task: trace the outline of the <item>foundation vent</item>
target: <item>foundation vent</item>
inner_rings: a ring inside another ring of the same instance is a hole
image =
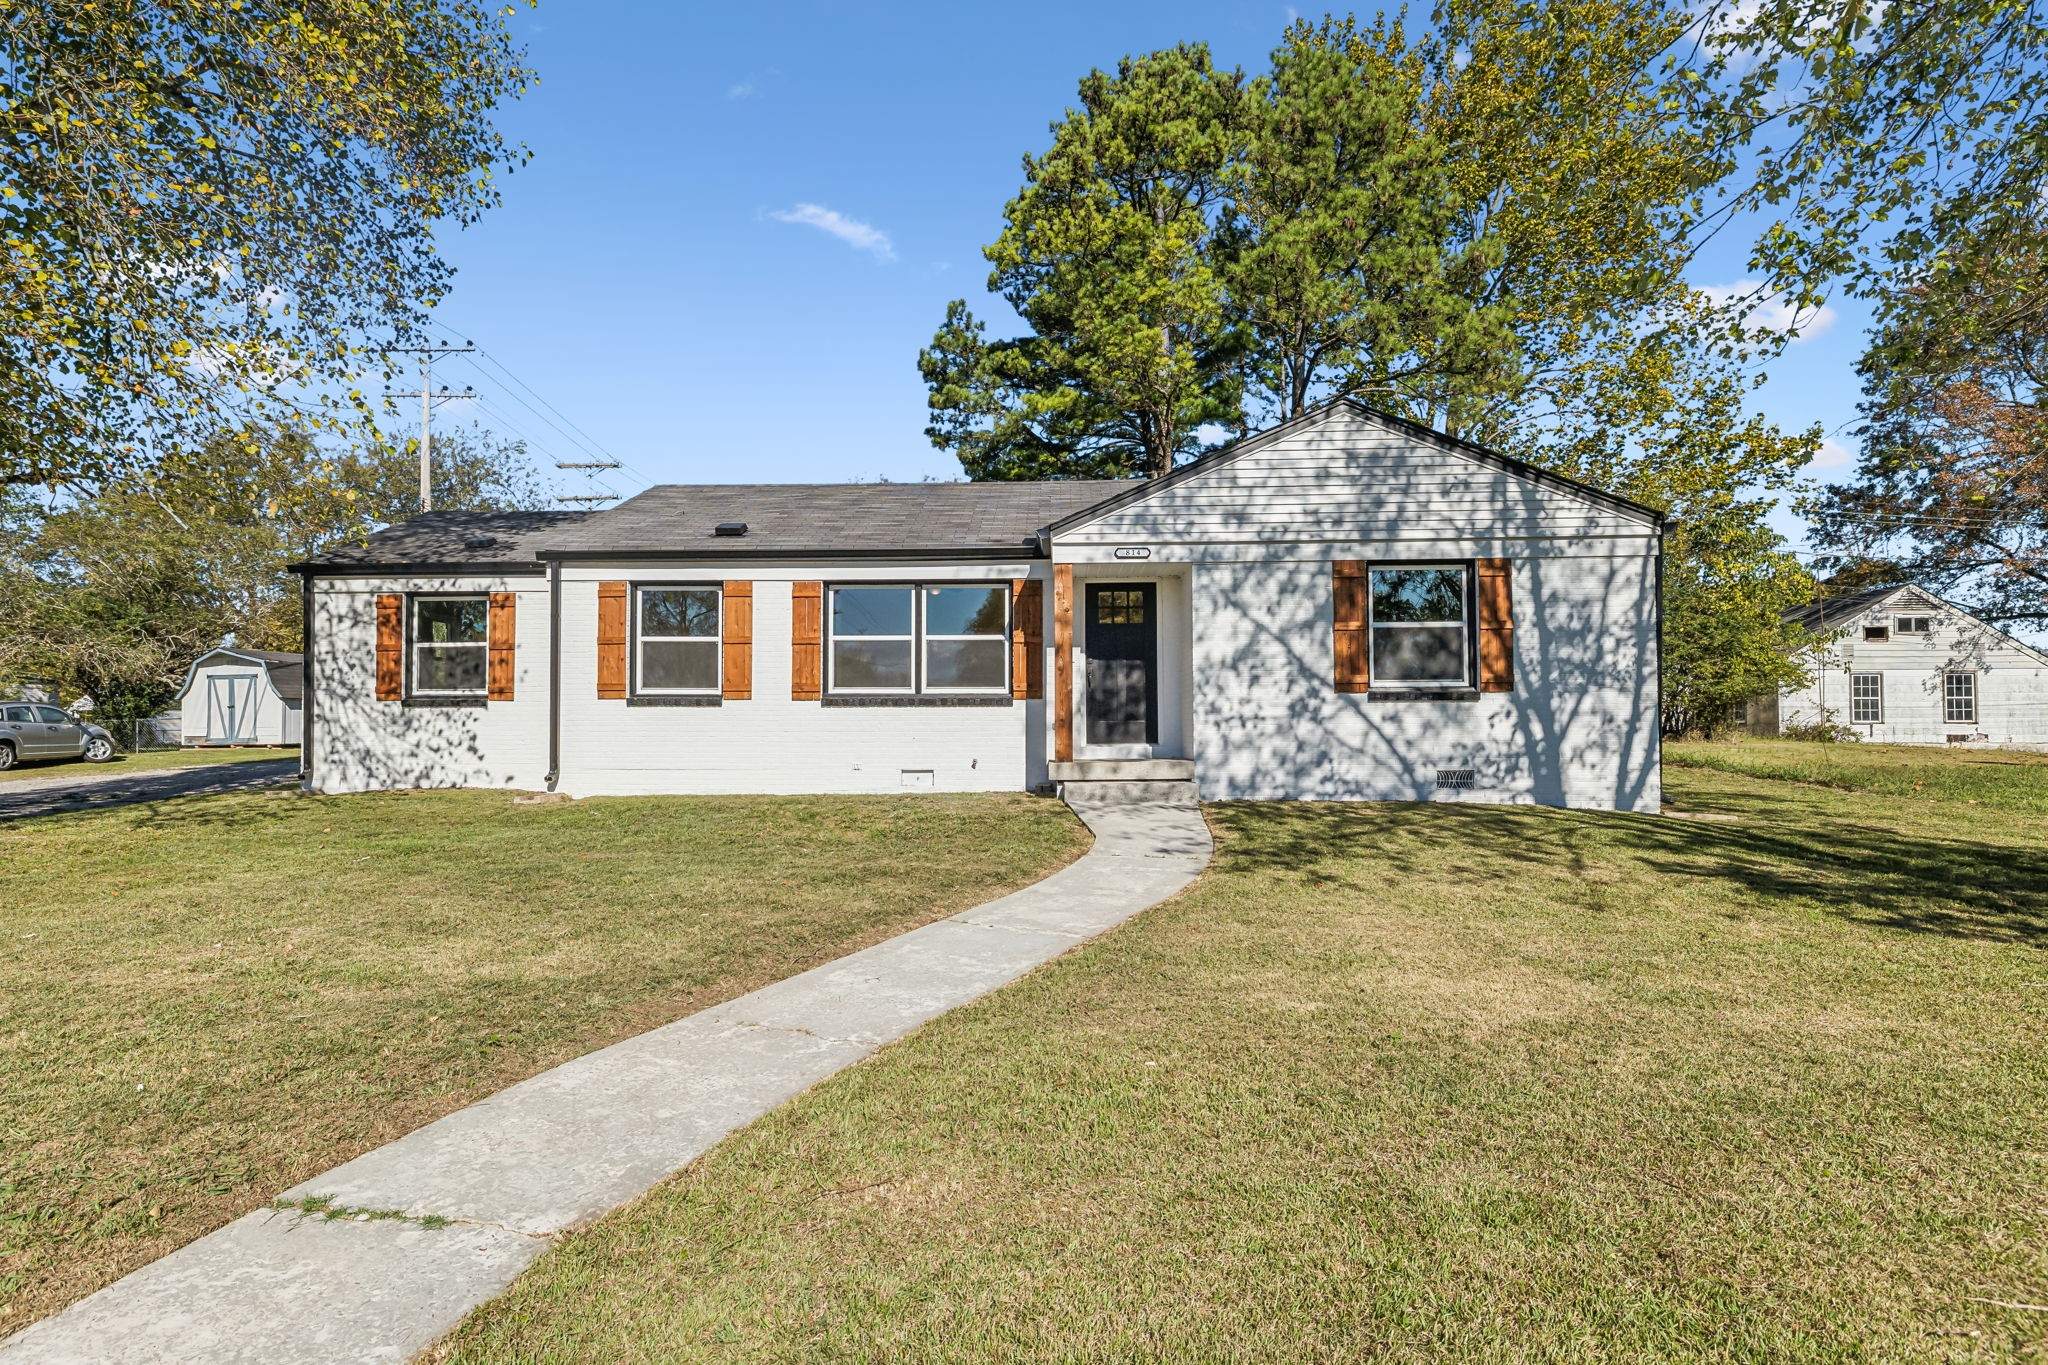
[[[1437,770],[1435,786],[1440,790],[1463,790],[1472,789],[1477,786],[1475,769],[1467,768]]]

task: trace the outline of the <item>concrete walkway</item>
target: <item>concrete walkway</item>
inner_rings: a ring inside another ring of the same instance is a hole
[[[646,1191],[733,1132],[927,1020],[974,1000],[1182,889],[1204,868],[1212,848],[1205,823],[1192,805],[1078,805],[1097,842],[1079,861],[1033,886],[553,1069],[308,1181],[284,1195],[386,1216],[330,1219],[277,1209],[252,1213],[0,1343],[0,1362],[262,1362],[266,1365],[407,1360],[453,1328],[471,1309],[502,1292],[558,1233],[587,1222]]]

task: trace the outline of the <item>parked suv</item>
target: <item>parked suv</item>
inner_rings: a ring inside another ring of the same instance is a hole
[[[83,721],[54,705],[29,703],[0,703],[0,771],[24,761],[74,759],[82,758],[89,762],[102,763],[114,758],[114,744],[109,731]]]

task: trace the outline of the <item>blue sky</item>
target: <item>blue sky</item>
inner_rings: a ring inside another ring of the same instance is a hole
[[[577,456],[561,427],[572,426],[631,467],[612,482],[624,494],[656,482],[957,478],[958,465],[924,439],[924,391],[914,361],[955,296],[990,314],[979,248],[998,232],[1002,204],[1019,187],[1021,154],[1040,149],[1087,69],[1182,40],[1207,40],[1224,64],[1261,65],[1291,15],[1281,5],[1188,3],[894,4],[701,5],[614,0],[555,0],[512,21],[542,81],[502,122],[535,158],[504,181],[504,205],[442,246],[460,274],[438,316],[451,340],[468,336],[557,410],[552,424],[461,362],[449,362],[436,379],[485,392],[484,420],[533,440],[537,455]],[[1853,419],[1862,310],[1841,303],[1776,363],[1756,405],[1788,426],[1820,421],[1837,437],[1830,459],[1848,459],[1839,428]],[[1696,283],[1725,286],[1744,276],[1742,243],[1731,241],[1699,262]]]

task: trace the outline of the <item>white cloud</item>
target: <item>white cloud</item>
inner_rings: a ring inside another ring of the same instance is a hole
[[[742,81],[729,86],[724,97],[728,100],[738,100],[750,97],[756,93],[756,86],[750,81]]]
[[[1843,444],[1832,439],[1824,439],[1808,468],[1809,472],[1846,472],[1855,466],[1857,457],[1855,452]]]
[[[814,227],[858,249],[870,252],[882,260],[893,260],[895,255],[891,241],[887,234],[869,224],[816,204],[799,202],[793,209],[771,211],[769,216],[778,221]]]
[[[1778,332],[1796,332],[1794,343],[1814,339],[1831,327],[1838,317],[1837,310],[1825,304],[1803,310],[1795,309],[1791,302],[1765,289],[1761,282],[1753,279],[1742,279],[1726,285],[1703,286],[1701,292],[1718,307],[1736,306],[1743,310],[1748,325]]]

